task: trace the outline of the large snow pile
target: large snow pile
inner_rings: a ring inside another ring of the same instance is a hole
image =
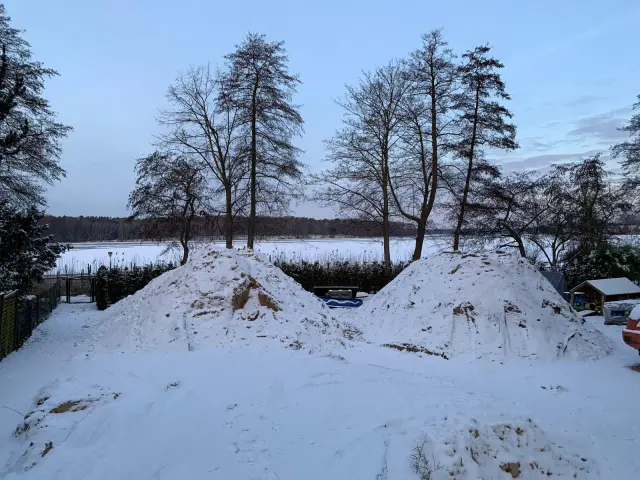
[[[112,306],[106,319],[104,329],[96,335],[96,344],[108,350],[195,350],[202,346],[261,345],[275,339],[285,346],[295,349],[306,348],[313,350],[320,346],[338,346],[359,333],[347,324],[338,322],[321,300],[303,289],[300,285],[266,260],[250,251],[204,249],[195,253],[188,263],[153,280],[143,289]]]
[[[546,360],[565,357],[580,359],[598,358],[611,353],[612,344],[602,333],[594,329],[575,313],[551,285],[529,261],[518,256],[498,251],[481,255],[444,253],[414,262],[393,281],[361,307],[353,322],[365,332],[369,340],[399,349],[439,355],[445,358],[464,354],[501,359],[512,356]]]

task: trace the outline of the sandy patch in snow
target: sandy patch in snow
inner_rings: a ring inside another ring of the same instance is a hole
[[[352,326],[338,321],[320,299],[303,290],[301,286],[259,255],[249,251],[206,249],[197,252],[186,265],[164,274],[150,283],[143,289],[109,308],[104,329],[96,336],[97,344],[108,350],[195,350],[202,347],[215,347],[264,344],[274,339],[286,347],[313,351],[323,347],[343,347],[347,341],[358,335]]]
[[[611,341],[577,315],[530,262],[515,255],[499,252],[478,255],[444,253],[414,262],[392,282],[365,303],[353,318],[357,326],[363,330],[369,340],[401,350],[416,351],[448,358],[463,355],[501,360],[511,357],[548,360],[560,358],[593,359],[608,355],[612,350]]]

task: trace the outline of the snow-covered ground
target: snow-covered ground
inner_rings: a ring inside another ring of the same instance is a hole
[[[260,350],[91,354],[92,332],[108,314],[88,304],[61,305],[24,348],[0,362],[0,405],[18,410],[0,409],[0,479],[91,479],[124,478],[149,479],[379,479],[398,480],[419,478],[411,469],[412,449],[426,437],[427,458],[443,466],[435,478],[474,479],[512,479],[495,466],[519,461],[523,479],[547,478],[541,471],[572,478],[567,472],[579,471],[577,479],[634,480],[640,468],[640,425],[633,420],[640,394],[640,374],[627,368],[638,361],[637,354],[619,341],[620,327],[603,327],[601,318],[595,323],[617,341],[615,354],[600,361],[539,363],[516,361],[506,364],[449,360],[363,345],[333,355],[313,355],[285,349]],[[50,413],[55,407],[80,400],[65,413]],[[27,432],[13,434],[30,411]]]
[[[640,393],[640,374],[631,368],[640,358],[620,340],[622,327],[605,327],[601,318],[588,318],[587,325],[564,318],[556,333],[571,328],[594,339],[589,348],[577,348],[578,355],[509,356],[503,363],[490,356],[462,355],[459,345],[451,358],[392,349],[380,345],[394,315],[399,328],[409,319],[399,304],[373,310],[327,312],[316,300],[252,255],[227,252],[217,255],[196,255],[192,264],[161,276],[135,295],[101,313],[91,304],[62,304],[21,349],[0,361],[0,479],[205,479],[324,480],[328,479],[421,480],[411,465],[433,470],[430,480],[584,479],[634,480],[640,470],[640,423],[633,421]],[[447,288],[438,277],[430,285],[447,303],[453,294],[465,300],[462,289]],[[366,302],[368,307],[395,296],[393,284]],[[473,267],[470,260],[450,276],[461,284],[469,283],[464,269]],[[498,296],[506,285],[491,277],[496,290],[483,293]],[[355,321],[363,334],[348,334],[343,327]],[[546,318],[543,327],[533,320],[527,328],[552,331]],[[236,341],[228,341],[218,331],[226,329]],[[491,303],[477,301],[482,314]],[[371,328],[376,321],[387,326],[382,331]],[[469,350],[481,338],[469,337]],[[525,267],[516,273],[521,277],[531,274]],[[505,346],[517,353],[518,344]],[[242,278],[251,286],[245,293]],[[290,340],[298,334],[304,341]],[[414,340],[411,336],[391,340]],[[530,308],[524,301],[517,308]]]

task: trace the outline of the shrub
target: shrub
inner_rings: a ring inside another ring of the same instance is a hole
[[[273,263],[303,286],[302,287],[310,292],[314,286],[327,285],[351,285],[358,286],[360,290],[371,293],[379,291],[396,277],[411,262],[397,262],[392,264],[391,272],[387,272],[383,262],[364,262],[336,261],[323,263],[302,261],[294,262],[283,260],[277,260]]]
[[[569,262],[566,266],[565,273],[570,289],[587,280],[606,278],[626,277],[633,281],[640,280],[640,249],[634,246],[628,245],[606,245],[598,249],[588,252],[577,257],[576,262]]]
[[[163,264],[152,264],[140,267],[136,265],[130,267],[115,267],[109,268],[102,266],[98,269],[96,277],[96,301],[98,309],[102,310],[106,309],[108,305],[113,304],[145,287],[150,281],[164,273],[175,268],[173,263]]]
[[[95,291],[96,303],[98,310],[105,310],[108,306],[107,280],[106,279],[107,268],[105,266],[101,266],[97,272],[95,286]]]

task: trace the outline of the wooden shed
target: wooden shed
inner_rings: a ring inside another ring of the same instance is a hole
[[[640,287],[626,277],[616,278],[589,280],[584,282],[570,290],[571,300],[571,305],[575,305],[575,295],[581,293],[585,295],[585,301],[595,306],[594,310],[601,310],[602,306],[605,302],[616,301],[640,298]]]

